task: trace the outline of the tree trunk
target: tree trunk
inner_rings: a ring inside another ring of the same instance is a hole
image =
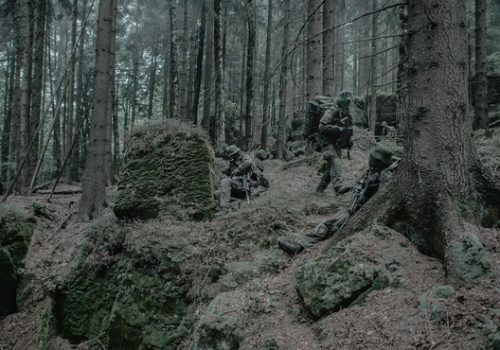
[[[254,72],[254,55],[256,40],[256,29],[254,7],[253,0],[247,0],[247,35],[248,33],[247,52],[246,77],[246,90],[245,125],[245,148],[248,152],[252,146],[252,118],[253,108],[254,88],[253,84]]]
[[[215,143],[214,123],[211,111],[211,101],[213,89],[214,75],[213,69],[214,61],[214,47],[213,43],[214,37],[214,18],[211,10],[207,22],[207,34],[205,44],[206,49],[205,70],[203,99],[203,112],[202,125],[205,130],[209,132],[212,143]],[[207,4],[207,8],[213,8],[213,0],[209,0]]]
[[[148,103],[148,117],[150,120],[153,116],[153,109],[154,99],[156,84],[156,78],[157,60],[158,52],[156,40],[155,42],[152,49],[152,60],[150,68],[149,76]]]
[[[132,92],[131,110],[130,129],[133,129],[135,122],[137,118],[137,102],[138,104],[137,97],[138,88],[139,81],[138,83],[139,77],[139,54],[134,52],[134,56],[132,64],[132,79],[133,83]]]
[[[280,79],[279,96],[280,103],[279,106],[279,115],[276,145],[277,145],[276,152],[276,158],[283,159],[285,143],[285,120],[286,116],[287,94],[288,57],[287,59],[287,55],[290,21],[290,0],[284,0],[284,17],[285,23],[283,31],[282,56],[282,62]]]
[[[468,114],[468,90],[467,39],[465,21],[465,0],[408,0],[408,21],[411,34],[407,39],[408,57],[407,73],[408,117],[407,136],[404,143],[405,153],[392,184],[366,204],[355,218],[360,219],[362,213],[372,213],[362,218],[364,222],[371,221],[374,215],[382,213],[385,223],[403,232],[418,245],[421,251],[444,260],[446,271],[449,277],[467,280],[479,276],[471,273],[471,263],[462,257],[468,251],[467,242],[473,241],[480,254],[486,254],[474,233],[464,227],[465,219],[469,222],[480,217],[489,206],[500,207],[500,186],[492,181],[491,176],[484,171],[476,153],[472,138],[472,122]],[[433,9],[431,17],[428,9]]]
[[[487,69],[486,23],[486,0],[475,0],[475,17],[476,21],[475,34],[475,41],[476,45],[475,52],[475,79],[474,102],[474,109],[475,119],[478,123],[479,128],[484,129],[487,135],[491,136],[489,128],[488,105],[488,92]]]
[[[107,205],[107,201],[105,188],[106,184],[106,171],[102,171],[110,166],[106,163],[106,151],[110,147],[110,141],[107,136],[107,128],[111,123],[108,111],[109,106],[108,101],[113,80],[113,74],[110,63],[113,55],[112,50],[113,41],[112,36],[114,35],[113,26],[114,18],[116,18],[116,0],[99,0],[96,46],[96,56],[94,88],[94,99],[91,125],[89,139],[89,147],[86,164],[85,173],[82,186],[82,195],[79,206],[79,214],[82,219],[90,219],[100,212],[103,207]]]
[[[205,41],[206,21],[206,5],[204,1],[202,4],[201,21],[199,29],[198,38],[198,48],[196,64],[196,69],[193,100],[192,109],[192,117],[193,123],[196,127],[198,124],[198,107],[201,88],[202,77],[203,67],[204,45]]]
[[[219,146],[220,144],[225,143],[225,128],[224,93],[224,77],[223,64],[222,35],[221,28],[222,30],[222,17],[221,0],[214,0],[214,47],[215,69],[215,145]]]
[[[373,13],[372,18],[372,28],[371,32],[372,38],[371,42],[370,65],[369,96],[369,100],[367,103],[369,112],[368,115],[369,128],[371,132],[375,131],[377,119],[377,87],[376,89],[378,72],[377,67],[377,43],[376,38],[378,34],[378,14],[375,14],[375,12],[378,8],[378,0],[372,0],[372,9]]]
[[[321,36],[317,35],[321,32],[322,25],[321,20],[321,0],[307,0],[307,12],[309,19],[307,26],[307,69],[306,92],[306,99],[309,100],[320,94],[322,90],[321,67]]]
[[[20,157],[16,159],[16,164],[18,171],[26,157],[31,158],[31,154],[28,154],[28,146],[32,137],[31,132],[32,123],[30,110],[31,104],[32,74],[32,60],[33,38],[33,5],[31,0],[23,0],[20,5],[21,6],[20,17],[21,29],[20,33],[22,36],[22,57],[21,70],[20,91],[21,95],[20,104]],[[29,191],[29,171],[28,167],[24,167],[20,173],[17,189],[20,193],[25,194]]]
[[[271,78],[270,71],[271,51],[272,29],[272,13],[273,5],[272,0],[268,0],[268,16],[267,27],[266,48],[265,67],[264,76],[263,109],[262,126],[261,139],[261,143],[260,147],[265,150],[267,150],[268,127],[269,105],[270,92]]]
[[[188,24],[189,14],[189,0],[184,0],[183,17],[183,21],[182,38],[180,41],[181,60],[180,65],[181,68],[179,72],[179,101],[181,105],[180,112],[181,118],[185,120],[189,119],[188,112],[187,113],[188,107],[187,93],[189,82],[188,76],[189,66],[188,48],[189,46],[189,28]]]
[[[8,89],[6,92],[5,107],[6,107],[3,125],[1,149],[1,162],[2,164],[0,181],[8,181],[9,167],[8,163],[11,156],[10,142],[11,134],[12,118],[14,110],[13,110],[15,83],[16,61],[16,57],[14,54],[9,56],[8,65],[9,68],[6,77],[6,81],[8,81]]]
[[[170,84],[171,82],[170,91],[170,117],[172,118],[179,119],[179,74],[177,64],[177,36],[176,13],[176,1],[170,1],[169,13],[170,23],[170,30],[171,34],[170,41]]]
[[[323,95],[331,97],[335,96],[335,83],[334,79],[335,69],[335,54],[334,29],[332,29],[334,26],[334,1],[326,1],[323,5],[323,81]]]

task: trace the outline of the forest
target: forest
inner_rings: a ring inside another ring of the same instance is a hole
[[[0,0],[0,350],[115,349],[265,350],[376,349],[500,349],[500,0]]]

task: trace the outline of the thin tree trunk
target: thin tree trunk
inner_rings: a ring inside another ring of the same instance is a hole
[[[192,108],[192,117],[193,123],[196,127],[198,124],[198,107],[201,88],[202,77],[203,67],[204,45],[205,41],[206,21],[206,5],[204,1],[202,4],[201,21],[199,29],[198,38],[198,48],[196,64],[196,69],[194,89],[194,94]]]
[[[307,0],[307,12],[309,19],[307,26],[307,69],[306,92],[306,99],[309,100],[320,94],[322,90],[321,67],[321,37],[317,35],[321,32],[322,25],[321,20],[321,0]]]
[[[220,144],[225,143],[225,122],[224,99],[224,79],[223,56],[222,43],[223,45],[222,30],[222,15],[221,0],[214,0],[214,47],[215,69],[215,145],[219,146]]]
[[[72,146],[75,130],[73,121],[74,119],[74,111],[75,89],[76,55],[71,55],[69,65],[68,107],[67,112],[66,135],[66,139],[67,145],[66,149],[67,153],[70,152],[71,144]],[[71,34],[71,53],[75,50],[76,46],[78,11],[78,0],[73,0],[73,14]],[[71,170],[73,166],[73,160],[70,156],[64,169],[64,176],[69,180],[74,180],[71,176]]]
[[[21,2],[21,31],[23,47],[20,88],[21,95],[20,108],[20,142],[21,157],[17,159],[16,164],[18,169],[26,157],[32,158],[30,153],[29,155],[27,149],[31,139],[31,115],[30,111],[31,103],[32,75],[32,60],[33,38],[33,5],[31,0],[26,0]],[[29,187],[29,171],[28,167],[24,167],[20,175],[20,180],[17,189],[23,194],[27,194]]]
[[[285,23],[283,31],[282,56],[282,62],[280,79],[279,96],[280,103],[279,106],[279,115],[277,135],[277,139],[276,158],[282,159],[284,154],[285,139],[285,120],[286,116],[287,94],[287,87],[288,61],[287,55],[290,20],[290,0],[284,0],[284,17]]]
[[[215,141],[215,137],[212,117],[211,112],[211,98],[213,83],[214,47],[213,43],[214,37],[214,26],[213,11],[210,9],[207,25],[207,34],[205,44],[206,49],[205,70],[203,100],[203,112],[202,125],[205,130],[209,132],[210,137],[213,144]],[[212,0],[207,1],[207,8],[213,9],[213,5]]]
[[[254,7],[253,0],[247,0],[247,15],[248,35],[247,54],[246,77],[246,96],[245,119],[245,148],[248,152],[252,145],[252,118],[253,108],[254,88],[253,84],[254,72],[254,56],[256,40],[256,31]]]
[[[334,31],[332,28],[334,27],[334,1],[326,1],[323,5],[323,31],[324,29],[323,38],[323,95],[333,97],[335,93],[335,83],[334,79],[335,69],[335,54]]]
[[[170,90],[170,117],[172,118],[179,119],[179,74],[177,64],[177,36],[176,13],[176,1],[170,1],[169,13],[170,23],[170,30],[171,34],[170,41],[170,81],[171,85]]]
[[[369,127],[370,131],[374,132],[376,127],[377,117],[377,87],[376,89],[378,72],[377,67],[377,45],[376,38],[378,34],[378,21],[377,14],[374,13],[372,16],[372,37],[371,44],[370,67],[370,92],[368,120],[369,120]],[[378,0],[372,0],[372,11],[375,12],[378,7]]]
[[[475,41],[476,45],[475,52],[475,73],[474,108],[475,119],[478,123],[480,128],[485,130],[486,134],[490,137],[488,110],[488,90],[487,67],[486,25],[486,0],[475,0],[475,17],[476,21],[475,34]]]
[[[157,43],[155,42],[152,49],[152,62],[150,68],[149,81],[148,98],[149,96],[148,103],[148,118],[151,119],[153,115],[153,109],[154,99],[156,84],[156,77],[157,61],[158,51],[157,47]]]
[[[260,147],[265,150],[267,150],[267,142],[269,126],[268,120],[269,112],[270,87],[271,83],[270,67],[271,55],[272,28],[272,14],[273,4],[272,0],[268,0],[268,14],[267,29],[266,46],[265,69],[264,73],[263,112],[262,122],[261,143]]]
[[[3,122],[2,141],[1,147],[2,155],[1,162],[2,164],[0,181],[8,181],[8,171],[9,167],[8,163],[11,155],[10,143],[11,133],[11,126],[13,113],[14,93],[15,88],[16,56],[13,54],[8,57],[8,74],[6,74],[6,81],[8,81],[8,89],[6,92],[5,106],[6,108],[5,113],[5,117]],[[15,47],[15,43],[13,46]]]

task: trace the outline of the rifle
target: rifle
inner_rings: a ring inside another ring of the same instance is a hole
[[[351,192],[351,201],[350,205],[348,209],[348,215],[338,230],[340,232],[344,227],[355,212],[360,208],[362,204],[360,202],[365,196],[366,191],[368,187],[368,180],[372,172],[372,169],[369,169],[359,181],[357,181]]]
[[[242,186],[241,185],[241,190],[243,190],[245,194],[246,201],[249,205],[250,201],[250,199],[251,191],[250,182],[251,172],[249,172],[246,174],[238,176],[234,176],[233,179],[241,182]]]

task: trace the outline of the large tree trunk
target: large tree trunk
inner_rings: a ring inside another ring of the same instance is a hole
[[[189,120],[188,110],[188,106],[187,91],[189,87],[189,74],[188,76],[189,68],[189,59],[188,55],[189,41],[189,28],[188,24],[189,18],[189,0],[183,0],[183,22],[182,37],[180,41],[181,60],[180,65],[181,68],[179,72],[179,91],[180,113],[182,120]]]
[[[480,128],[485,130],[488,135],[490,134],[489,128],[488,105],[488,93],[487,70],[487,57],[486,34],[486,0],[475,0],[475,16],[476,20],[475,37],[476,46],[475,53],[475,79],[474,102],[474,109],[475,119],[478,123]]]
[[[309,100],[320,94],[322,90],[321,67],[321,36],[319,34],[322,28],[321,17],[321,0],[307,0],[307,12],[309,20],[307,24],[307,69],[306,92],[306,99]]]
[[[224,99],[224,76],[222,40],[222,15],[221,0],[214,0],[214,47],[215,69],[215,145],[219,145],[225,142],[225,122]]]
[[[6,76],[7,88],[5,102],[5,117],[3,123],[1,150],[1,160],[2,166],[0,170],[1,178],[0,176],[0,181],[8,181],[8,171],[9,167],[8,164],[11,154],[10,144],[11,128],[13,109],[15,82],[16,61],[14,53],[9,56],[8,63],[8,70]],[[10,51],[14,52],[15,45],[14,44]]]
[[[465,20],[465,0],[408,0],[408,23],[412,35],[408,36],[407,79],[408,112],[406,116],[408,125],[404,156],[392,184],[364,207],[359,213],[382,213],[386,223],[408,235],[423,252],[444,260],[447,273],[451,277],[466,280],[477,276],[470,273],[470,262],[463,257],[468,251],[467,242],[479,242],[476,236],[465,229],[463,222],[478,219],[488,206],[500,207],[500,188],[483,169],[476,154],[472,139],[472,123],[468,113],[468,86],[467,43]],[[480,249],[481,243],[474,243],[480,254],[487,254]],[[369,220],[370,215],[357,222]],[[431,17],[428,9],[433,9]]]
[[[203,90],[203,110],[202,125],[205,130],[209,132],[210,137],[213,143],[215,142],[214,123],[212,118],[211,107],[213,87],[213,83],[214,47],[213,43],[214,37],[214,20],[212,11],[209,12],[207,24],[207,34],[205,42],[206,51],[205,64],[205,73]],[[212,0],[207,1],[207,8],[213,8]]]
[[[287,85],[288,63],[289,61],[287,57],[288,41],[290,23],[290,0],[284,0],[284,17],[285,23],[283,31],[282,56],[282,62],[280,79],[279,96],[280,103],[279,106],[279,116],[278,118],[276,158],[281,159],[282,160],[285,146],[285,120],[286,116],[287,94]]]
[[[333,29],[334,25],[334,1],[326,1],[323,5],[323,81],[323,95],[331,97],[335,96],[335,83],[334,79],[335,69],[335,47],[334,36],[335,30]]]
[[[260,147],[265,150],[267,150],[268,125],[269,107],[270,92],[271,78],[270,72],[271,50],[272,28],[272,13],[273,5],[272,0],[268,0],[268,12],[267,31],[266,46],[265,67],[264,76],[263,109],[262,126],[261,139],[261,143]]]
[[[113,24],[116,14],[115,10],[116,0],[99,0],[96,46],[96,58],[94,88],[94,100],[92,118],[89,139],[89,145],[84,178],[82,186],[83,190],[79,206],[79,214],[81,218],[90,219],[100,212],[103,207],[107,205],[106,190],[106,170],[110,165],[105,163],[107,150],[111,147],[107,129],[111,123],[111,117],[108,113],[110,93],[113,82],[113,72],[111,62],[113,54]]]

